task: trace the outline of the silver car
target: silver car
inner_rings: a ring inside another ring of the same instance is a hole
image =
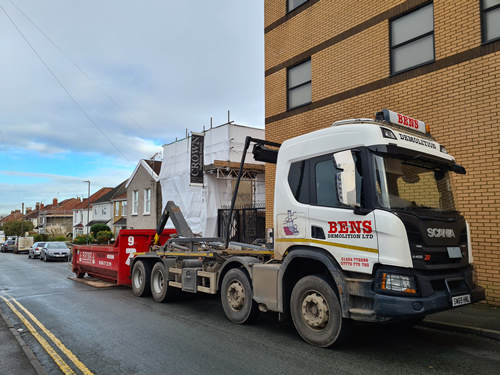
[[[28,258],[33,259],[38,257],[39,259],[40,255],[41,249],[45,246],[46,242],[37,242],[33,244],[28,251]]]
[[[41,248],[40,256],[40,260],[46,261],[50,260],[54,260],[56,259],[61,260],[68,261],[70,255],[70,251],[65,242],[46,242],[45,246]]]

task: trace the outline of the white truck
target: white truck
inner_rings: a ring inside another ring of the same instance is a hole
[[[453,175],[466,172],[443,147],[431,138],[425,124],[421,121],[384,109],[374,119],[355,119],[336,122],[330,127],[287,140],[282,145],[247,137],[240,168],[240,177],[247,149],[254,142],[253,154],[256,160],[276,163],[274,203],[274,228],[268,229],[267,245],[229,243],[229,227],[225,238],[197,238],[193,236],[177,206],[169,201],[156,233],[161,233],[168,217],[172,218],[179,235],[160,246],[154,244],[147,253],[136,253],[131,262],[132,289],[136,296],[152,295],[157,302],[173,301],[182,292],[220,294],[224,312],[231,321],[242,324],[252,322],[259,312],[276,311],[281,318],[290,315],[299,334],[307,342],[322,347],[338,344],[348,337],[352,321],[416,324],[427,315],[484,299],[485,290],[476,284],[469,228],[465,219],[456,209],[453,194]]]

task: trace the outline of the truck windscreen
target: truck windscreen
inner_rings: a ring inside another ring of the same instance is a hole
[[[378,207],[389,209],[415,209],[449,211],[455,211],[452,182],[447,166],[431,161],[415,158],[408,160],[404,158],[398,158],[393,155],[376,154],[372,153],[376,180],[375,184]]]

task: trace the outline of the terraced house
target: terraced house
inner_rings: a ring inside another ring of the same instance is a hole
[[[331,125],[334,121],[349,118],[373,118],[376,111],[387,108],[430,123],[432,135],[448,149],[467,170],[466,176],[456,176],[458,209],[464,212],[470,224],[473,250],[480,284],[487,289],[487,302],[500,305],[500,268],[498,244],[500,240],[498,229],[500,225],[499,122],[500,100],[500,0],[376,0],[265,0],[265,47],[266,139],[277,142]],[[272,211],[274,166],[266,166],[267,227],[272,227]]]

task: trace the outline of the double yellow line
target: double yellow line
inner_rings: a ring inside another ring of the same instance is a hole
[[[13,311],[52,358],[62,371],[65,374],[76,374],[66,362],[61,357],[56,351],[28,320],[14,305],[13,302],[33,321],[57,347],[61,352],[65,354],[82,373],[86,375],[92,375],[92,372],[68,349],[62,344],[60,340],[51,333],[41,322],[13,297],[9,295],[6,296],[12,300],[10,301],[0,294],[0,298],[2,298],[12,311]]]

